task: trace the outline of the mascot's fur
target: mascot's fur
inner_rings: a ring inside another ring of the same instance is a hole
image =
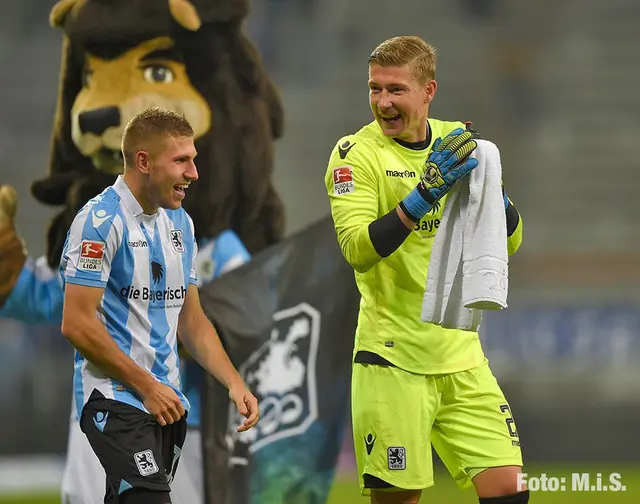
[[[120,137],[125,124],[134,115],[150,105],[181,111],[191,122],[196,134],[197,163],[200,179],[189,189],[184,205],[193,219],[198,237],[212,237],[227,229],[235,230],[250,252],[254,253],[279,240],[283,232],[283,207],[272,185],[273,141],[282,134],[283,114],[279,98],[261,63],[257,52],[241,31],[241,23],[248,11],[248,0],[60,0],[50,13],[51,24],[65,31],[58,101],[51,147],[50,169],[47,178],[34,182],[31,189],[36,200],[49,205],[63,205],[64,209],[54,218],[48,230],[47,256],[50,267],[57,268],[67,231],[74,216],[81,206],[113,182],[122,169]]]

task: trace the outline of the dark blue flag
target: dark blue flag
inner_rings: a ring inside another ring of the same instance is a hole
[[[223,276],[201,289],[201,299],[206,313],[214,323],[232,360],[259,401],[261,417],[257,427],[239,435],[236,430],[243,420],[229,401],[227,392],[213,377],[207,377],[202,399],[202,430],[206,504],[321,504],[326,502],[333,480],[348,416],[352,350],[360,297],[355,284],[353,272],[339,251],[330,217],[253,257],[250,263]]]

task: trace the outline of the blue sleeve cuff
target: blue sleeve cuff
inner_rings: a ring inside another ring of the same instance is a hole
[[[72,277],[65,277],[66,283],[91,287],[106,288],[107,283],[100,280],[86,278],[82,277],[74,276]]]

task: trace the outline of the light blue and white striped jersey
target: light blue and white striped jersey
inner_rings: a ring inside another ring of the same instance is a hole
[[[60,265],[63,287],[68,283],[105,288],[97,314],[121,350],[161,382],[174,388],[188,412],[190,404],[181,390],[177,337],[178,318],[190,283],[197,286],[196,261],[197,251],[192,220],[183,209],[173,210],[159,209],[155,215],[146,215],[120,175],[115,183],[85,205],[76,216],[68,233]],[[105,397],[126,403],[147,411],[137,394],[124,385],[107,376],[76,351],[74,377],[75,401],[79,414],[94,389],[98,389]]]

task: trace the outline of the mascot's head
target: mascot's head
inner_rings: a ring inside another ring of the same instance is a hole
[[[200,180],[190,188],[184,206],[193,218],[199,236],[213,237],[225,229],[234,229],[253,253],[279,240],[283,230],[283,208],[272,186],[273,142],[282,133],[282,110],[279,99],[254,48],[241,32],[241,23],[248,11],[248,0],[60,0],[51,11],[50,23],[65,32],[58,102],[53,134],[49,177],[33,183],[32,192],[40,202],[66,207],[54,220],[49,230],[48,249],[49,263],[57,264],[70,221],[81,206],[111,183],[124,167],[120,147],[122,131],[130,118],[149,107],[161,107],[182,113],[190,121],[195,133]]]

